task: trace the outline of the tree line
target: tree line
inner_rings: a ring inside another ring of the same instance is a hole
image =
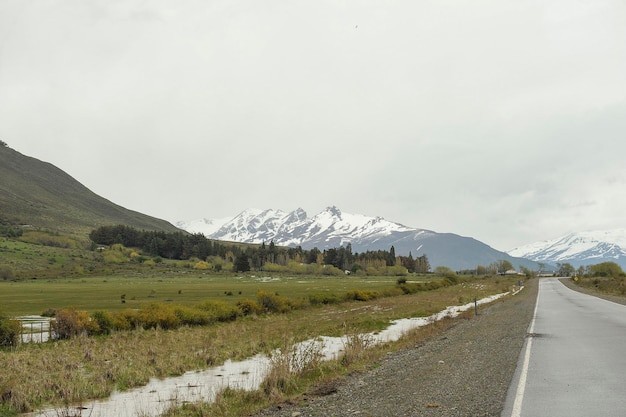
[[[217,256],[228,262],[232,262],[236,271],[244,272],[252,269],[257,270],[262,269],[267,264],[286,265],[291,262],[306,264],[320,264],[331,265],[343,271],[356,272],[370,268],[395,267],[402,267],[411,273],[425,273],[430,271],[430,265],[425,254],[414,259],[411,253],[407,256],[396,256],[393,245],[389,250],[379,250],[354,253],[350,242],[346,246],[321,250],[317,248],[306,250],[301,247],[280,247],[275,245],[273,241],[259,245],[246,245],[210,240],[202,234],[188,234],[181,232],[168,232],[139,230],[123,224],[113,226],[102,226],[90,232],[89,237],[93,243],[93,248],[98,245],[107,245],[120,244],[127,247],[140,248],[145,255],[176,260],[186,260],[194,258],[202,260]]]

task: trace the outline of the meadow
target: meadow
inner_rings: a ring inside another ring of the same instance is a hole
[[[40,344],[25,344],[12,351],[0,351],[0,368],[13,370],[10,375],[0,375],[0,394],[4,394],[6,410],[30,411],[46,404],[75,404],[107,396],[113,391],[144,385],[152,377],[161,378],[217,365],[228,359],[240,360],[319,335],[337,336],[386,328],[391,320],[404,317],[426,316],[442,310],[447,306],[471,302],[474,297],[480,298],[509,290],[516,283],[510,278],[481,278],[432,290],[365,301],[352,301],[329,305],[312,306],[282,314],[271,314],[245,317],[234,321],[207,326],[187,327],[170,330],[152,329],[115,332],[107,336],[79,337]],[[368,283],[377,288],[396,286],[387,276],[382,279],[341,278],[332,283],[332,279],[286,280],[266,282],[280,290],[305,291],[317,282],[316,292],[323,287],[343,289]],[[370,362],[371,358],[365,356],[361,359],[339,362],[317,371],[323,374],[308,375],[304,381],[293,382],[297,387],[294,392],[305,390],[307,386],[335,377]],[[52,288],[56,282],[28,283],[11,288]],[[88,283],[69,281],[58,285],[74,285],[97,294]],[[262,283],[250,277],[248,281],[240,283],[252,291]],[[274,391],[271,398],[265,397],[260,404],[280,399]],[[224,278],[214,280],[226,284],[232,280]],[[123,279],[117,278],[105,284],[112,284]],[[229,410],[227,415],[237,415],[234,410]],[[3,289],[12,285],[3,283]],[[293,395],[291,390],[283,395]]]
[[[111,392],[144,385],[151,377],[162,378],[217,365],[228,359],[239,360],[261,353],[269,353],[278,348],[287,349],[297,342],[321,335],[336,336],[381,330],[398,318],[429,316],[449,306],[465,304],[484,297],[511,290],[518,278],[441,276],[433,274],[402,276],[346,275],[334,276],[262,272],[234,273],[226,268],[219,272],[194,269],[194,261],[162,261],[150,264],[134,262],[131,255],[120,258],[106,258],[123,252],[100,253],[67,245],[60,247],[6,239],[0,242],[0,296],[0,310],[6,316],[28,315],[68,309],[87,313],[93,317],[100,312],[122,313],[140,310],[152,305],[159,306],[149,312],[170,312],[168,306],[196,307],[211,302],[219,302],[236,307],[247,300],[262,306],[261,293],[270,301],[288,302],[289,309],[264,309],[249,313],[241,312],[231,320],[202,325],[165,328],[161,326],[138,326],[131,330],[114,330],[107,334],[81,335],[39,344],[24,344],[0,350],[0,368],[13,370],[10,374],[0,374],[0,416],[30,411],[49,404],[69,406],[108,396]],[[208,412],[202,405],[200,411],[182,415],[244,415],[250,410],[304,391],[312,384],[319,384],[371,363],[373,356],[362,353],[347,360],[347,354],[335,363],[314,368],[313,373],[302,377],[280,376],[289,380],[289,389],[285,391],[283,382],[263,393],[255,393],[239,406],[226,405],[223,414]],[[368,351],[383,355],[388,346]],[[57,244],[64,244],[63,237],[54,237]],[[440,331],[434,326],[423,332]]]
[[[101,276],[69,278],[25,280],[6,282],[0,282],[0,305],[5,314],[12,316],[39,314],[50,309],[69,308],[91,312],[99,310],[116,311],[131,308],[138,308],[143,304],[154,302],[163,302],[189,306],[208,300],[219,300],[234,304],[245,299],[254,299],[259,291],[275,293],[293,299],[301,299],[320,294],[343,294],[352,290],[383,291],[395,287],[397,278],[388,276],[374,277],[356,277],[286,276],[271,276],[263,274],[207,274],[179,271],[180,276],[156,276],[147,274],[136,276]],[[410,277],[409,281],[421,282],[438,281],[441,277],[429,276]]]

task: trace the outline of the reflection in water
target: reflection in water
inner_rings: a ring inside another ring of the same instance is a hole
[[[16,320],[20,321],[22,326],[22,343],[39,343],[48,341],[50,338],[50,324],[51,318],[37,315],[30,315],[26,316],[22,316],[16,317]]]
[[[83,404],[81,415],[95,417],[115,417],[158,416],[171,406],[188,402],[213,402],[218,393],[227,387],[235,389],[254,390],[259,388],[269,369],[271,360],[266,356],[260,354],[243,361],[235,362],[228,360],[222,366],[202,371],[188,372],[181,376],[163,379],[152,379],[146,386],[128,391],[114,393],[106,400]],[[462,312],[474,308],[474,302],[461,306],[450,307],[429,317],[401,319],[393,321],[390,326],[379,332],[360,335],[375,344],[396,341],[408,331],[447,317],[454,317]],[[302,342],[294,348],[296,352],[306,352],[316,348],[326,360],[337,359],[348,342],[348,336],[340,337],[329,337],[324,336]],[[30,415],[40,417],[67,415],[67,410],[48,409]],[[507,294],[503,293],[476,301],[478,304],[489,303]]]

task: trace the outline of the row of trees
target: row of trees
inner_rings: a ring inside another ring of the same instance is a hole
[[[431,270],[426,254],[414,259],[411,253],[407,256],[396,256],[393,245],[389,251],[382,250],[353,253],[351,244],[337,248],[332,248],[321,251],[317,248],[306,250],[301,247],[289,248],[276,246],[272,240],[269,244],[253,245],[230,244],[207,239],[203,234],[185,234],[181,232],[172,233],[140,230],[124,225],[117,226],[103,226],[92,231],[89,236],[94,244],[94,249],[99,245],[121,244],[127,247],[140,248],[145,255],[170,259],[186,260],[193,258],[204,260],[210,257],[220,257],[226,262],[233,262],[235,270],[242,272],[261,269],[267,264],[275,264],[284,266],[292,262],[307,264],[331,265],[343,271],[356,272],[370,268],[380,269],[384,267],[404,267],[409,272],[425,273]]]

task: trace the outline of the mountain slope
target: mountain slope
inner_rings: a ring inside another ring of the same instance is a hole
[[[273,240],[275,244],[294,247],[300,246],[307,250],[316,247],[321,250],[343,246],[351,244],[353,252],[362,252],[370,250],[388,250],[393,246],[397,255],[427,256],[432,267],[445,266],[458,270],[475,268],[479,265],[487,266],[500,260],[509,260],[517,269],[520,265],[532,269],[537,269],[537,263],[523,259],[518,259],[474,239],[450,233],[437,233],[433,231],[409,227],[388,221],[380,217],[370,217],[358,214],[343,213],[337,207],[329,207],[311,218],[300,208],[294,211],[248,209],[228,221],[213,221],[177,222],[178,226],[190,232],[201,233],[213,239],[252,243],[268,242]]]
[[[53,165],[22,154],[6,146],[0,146],[0,222],[15,224],[27,224],[57,231],[84,234],[101,225],[123,224],[146,230],[179,231],[176,227],[165,221],[123,208],[97,195],[63,171]]]
[[[626,268],[626,229],[616,229],[601,231],[590,231],[573,233],[551,240],[534,243],[517,248],[507,252],[512,256],[518,256],[542,262],[561,263],[569,263],[575,267],[606,262],[614,262],[619,264],[622,268]]]

